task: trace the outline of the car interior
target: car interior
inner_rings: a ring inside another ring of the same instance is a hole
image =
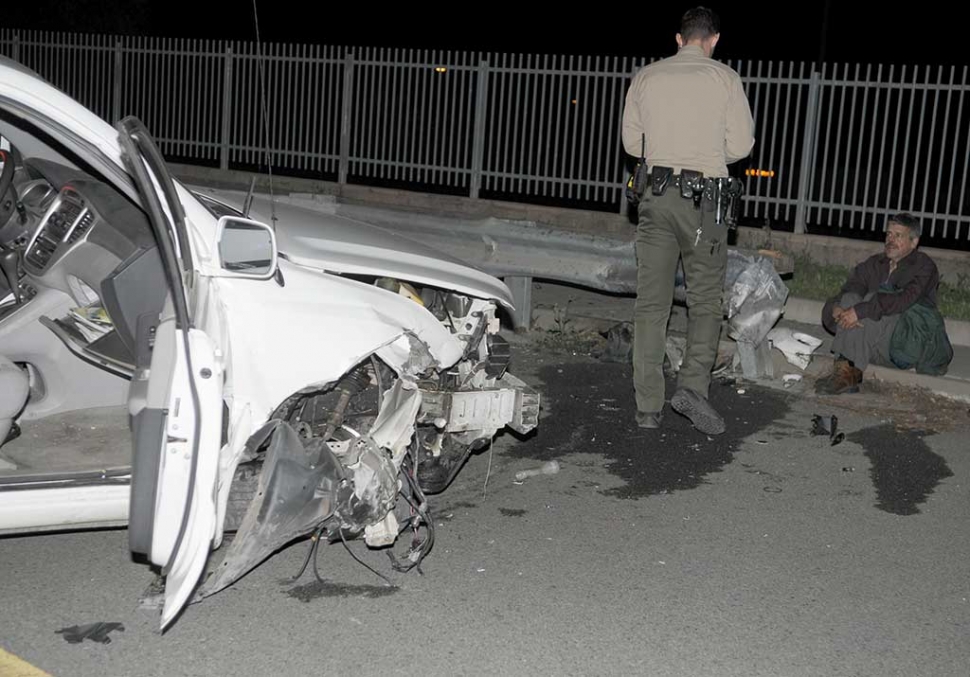
[[[62,153],[43,134],[10,112],[0,109],[0,265],[0,464],[0,487],[30,480],[64,478],[110,479],[130,472],[132,446],[127,403],[129,382],[135,370],[149,368],[153,333],[169,292],[150,222],[142,209],[78,159]]]

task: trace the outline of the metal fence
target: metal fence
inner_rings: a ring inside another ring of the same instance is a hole
[[[625,212],[623,189],[630,166],[621,146],[620,125],[627,86],[635,71],[653,59],[507,54],[383,48],[358,48],[242,42],[28,32],[0,30],[0,52],[27,65],[110,122],[130,113],[143,119],[170,160],[221,167],[264,171],[270,162],[274,173],[492,198]],[[819,73],[803,62],[728,61],[742,76],[755,119],[757,142],[751,158],[737,169],[747,183],[742,217],[802,231],[871,236],[881,231],[886,213],[906,209],[925,219],[926,239],[936,246],[966,247],[970,241],[970,197],[967,192],[970,157],[970,106],[964,110],[968,68],[825,64]]]

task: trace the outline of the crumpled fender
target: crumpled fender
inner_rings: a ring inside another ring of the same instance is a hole
[[[378,416],[370,433],[357,441],[344,466],[326,443],[318,437],[305,442],[288,423],[276,420],[264,426],[249,440],[247,447],[254,450],[270,439],[256,493],[239,528],[222,561],[198,589],[195,602],[219,592],[252,569],[286,543],[315,531],[333,517],[339,528],[359,531],[382,520],[394,507],[399,489],[398,473],[414,431],[414,424],[421,401],[421,392],[399,380],[385,395]]]
[[[297,432],[284,421],[264,428],[259,433],[272,436],[258,485],[257,494],[251,503],[242,523],[223,560],[198,589],[194,601],[198,601],[225,588],[268,557],[283,544],[309,533],[333,514],[337,501],[338,487],[344,479],[340,463],[325,443],[304,446]]]

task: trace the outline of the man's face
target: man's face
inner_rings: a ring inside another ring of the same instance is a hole
[[[894,223],[889,223],[887,230],[885,244],[885,253],[890,260],[897,262],[913,251],[916,247],[918,243],[918,239],[911,239],[909,227]]]

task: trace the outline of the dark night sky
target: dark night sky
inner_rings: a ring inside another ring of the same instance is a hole
[[[399,3],[388,8],[370,3],[311,3],[288,0],[256,0],[262,40],[287,42],[593,55],[667,56],[675,50],[674,38],[681,13],[694,3],[573,3],[574,10],[567,10],[567,2],[537,9],[522,2],[482,2],[442,6]],[[255,37],[252,0],[215,3],[183,0],[34,0],[3,7],[4,25],[13,28],[186,37],[218,37],[250,40]],[[935,3],[924,3],[924,13],[902,4],[904,11],[892,12],[885,3],[831,1],[825,60],[843,63],[882,63],[962,66],[969,61],[958,44],[960,33],[949,31],[946,16]],[[794,3],[747,2],[709,2],[722,16],[722,37],[715,56],[726,59],[815,60],[819,52],[825,0]],[[602,13],[580,9],[603,6]]]

